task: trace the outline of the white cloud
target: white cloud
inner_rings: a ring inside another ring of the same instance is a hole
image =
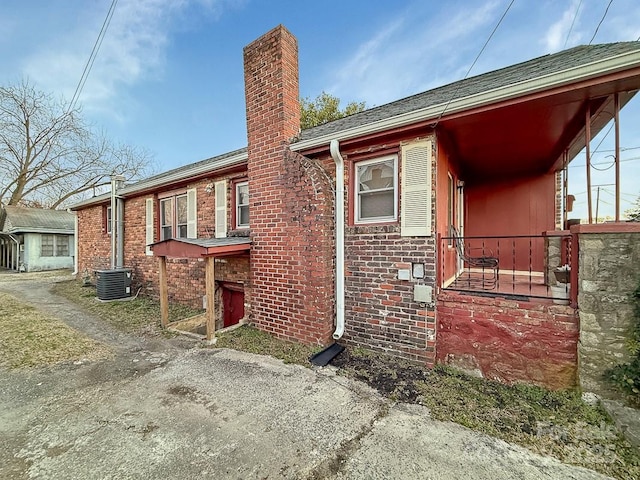
[[[218,16],[224,5],[224,0],[119,0],[100,49],[81,94],[80,101],[89,110],[96,110],[118,116],[117,100],[128,87],[161,75],[164,66],[166,49],[170,42],[172,34],[183,20],[180,14],[188,7],[194,4],[209,15]],[[72,98],[108,10],[108,5],[102,2],[100,10],[94,7],[80,12],[73,28],[50,39],[48,46],[26,57],[23,63],[23,72],[43,89],[60,93],[68,100]]]
[[[431,5],[414,4],[395,18],[387,21],[388,26],[360,45],[350,57],[343,60],[339,66],[326,70],[337,72],[328,91],[342,98],[365,100],[369,106],[381,104],[463,77],[469,64],[460,66],[460,59],[467,56],[469,45],[477,46],[477,42],[464,42],[481,32],[485,36],[484,30],[497,20],[498,1],[490,1],[479,7],[458,7],[448,4],[438,12]]]
[[[580,16],[584,7],[581,0],[573,0],[557,21],[550,26],[545,33],[542,39],[547,51],[552,52],[562,50],[565,46],[565,41],[568,45],[577,43],[580,36],[577,31],[577,27],[579,22]]]

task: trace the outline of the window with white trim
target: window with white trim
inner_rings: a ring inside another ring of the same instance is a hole
[[[236,228],[249,228],[249,185],[247,181],[236,183],[235,194],[235,205],[236,211],[235,210]]]
[[[63,235],[41,234],[41,257],[54,257],[69,256],[69,236]]]
[[[356,223],[375,223],[397,221],[397,155],[363,161],[355,163],[355,213],[354,217]]]
[[[178,195],[159,199],[159,210],[160,240],[164,240],[172,238],[197,238],[197,200],[196,189],[189,189],[186,193],[182,193]],[[150,212],[147,212],[148,217]]]
[[[111,206],[107,206],[105,210],[105,214],[106,230],[107,234],[111,234],[112,230],[112,208]]]
[[[160,200],[160,240],[165,240],[173,237],[173,198],[168,198]]]
[[[176,196],[176,238],[187,238],[187,225],[188,221],[187,212],[187,195]]]

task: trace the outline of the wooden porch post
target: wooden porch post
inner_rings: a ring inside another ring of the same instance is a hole
[[[215,334],[215,258],[212,256],[206,256],[206,279],[205,277],[206,284],[206,337],[207,341],[211,341]]]
[[[169,318],[168,295],[167,279],[166,262],[166,256],[159,256],[159,276],[161,319],[161,323],[162,327],[166,328]]]

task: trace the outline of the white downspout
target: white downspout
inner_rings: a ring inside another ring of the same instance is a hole
[[[333,339],[337,340],[341,338],[344,332],[345,322],[344,258],[344,161],[340,153],[338,140],[335,139],[330,142],[330,153],[336,165],[335,211],[335,233],[336,255],[336,324]]]
[[[117,180],[115,175],[111,175],[111,198],[110,202],[111,214],[111,220],[110,224],[111,234],[111,245],[110,268],[114,269],[116,265],[116,250],[117,246],[116,239],[116,224],[117,226],[116,219],[117,213],[116,200],[116,196]]]
[[[78,254],[79,238],[78,217],[77,212],[74,212],[74,268],[73,275],[78,275]]]

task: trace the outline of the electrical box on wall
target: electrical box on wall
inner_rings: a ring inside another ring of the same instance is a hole
[[[422,303],[432,303],[432,287],[428,285],[414,285],[414,301]]]
[[[414,263],[412,266],[413,273],[413,277],[416,278],[424,278],[424,264],[420,263]]]
[[[411,274],[409,270],[407,269],[399,269],[398,272],[398,279],[401,280],[410,280],[411,276]]]

